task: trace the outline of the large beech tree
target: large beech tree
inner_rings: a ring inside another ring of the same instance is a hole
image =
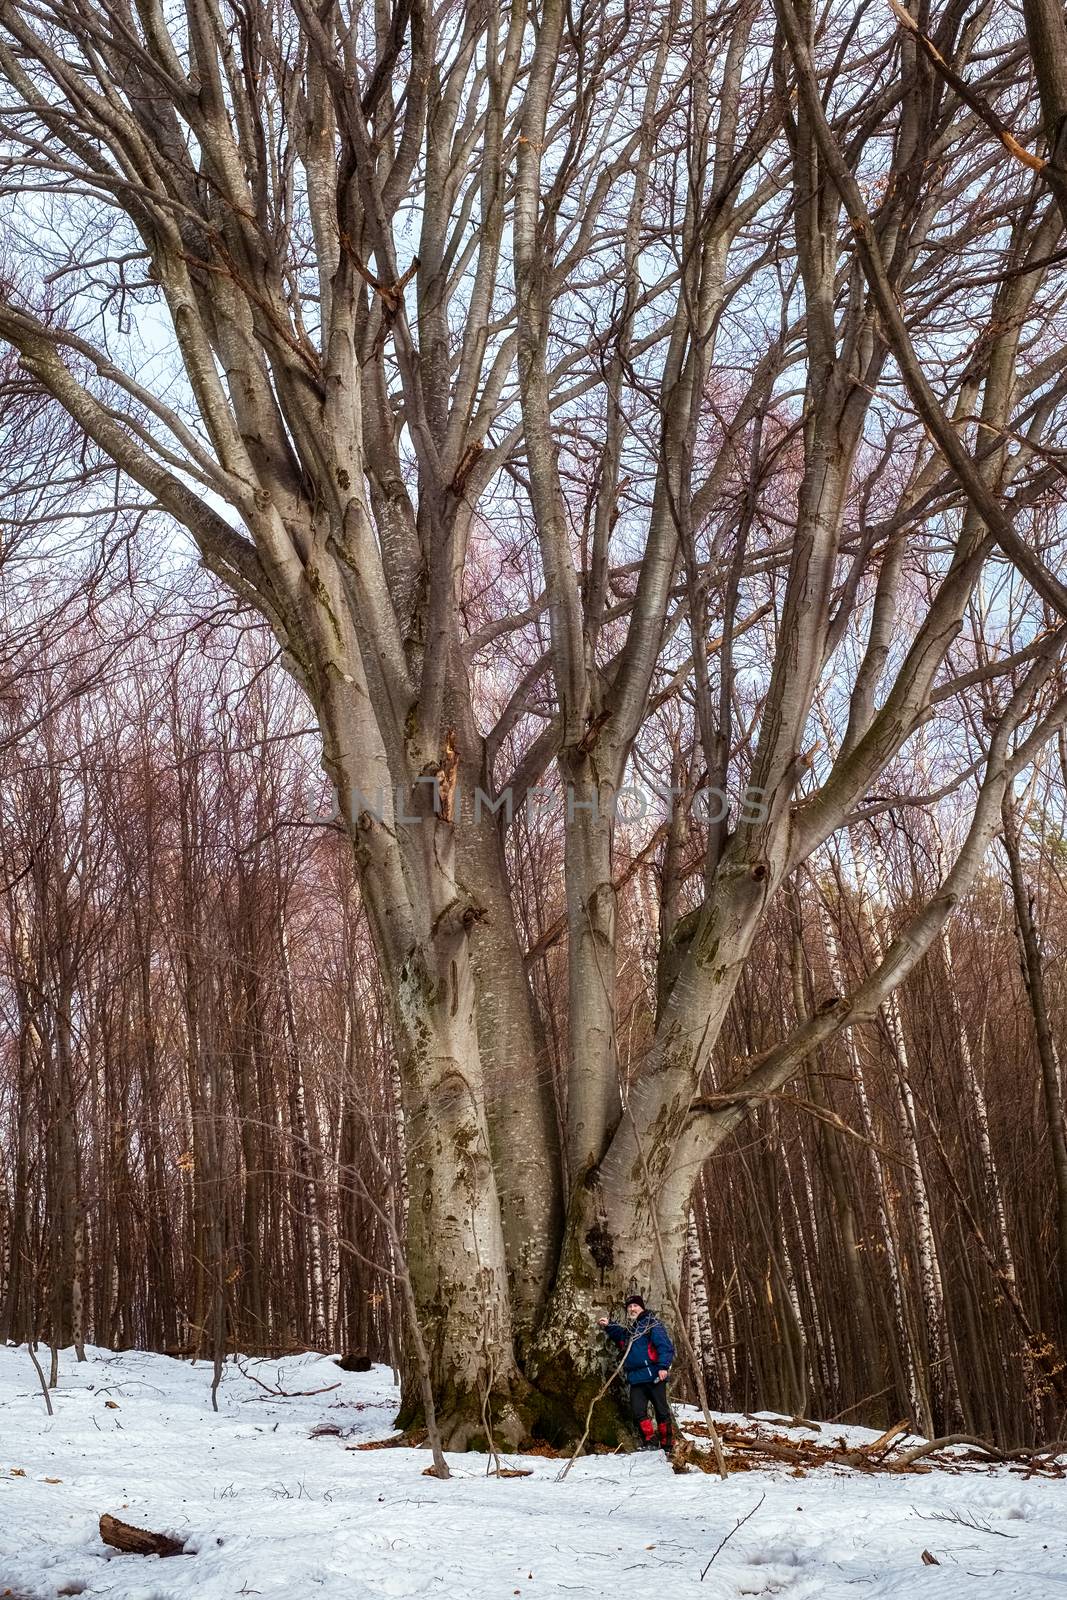
[[[183,527],[218,580],[269,623],[314,712],[393,1012],[408,1160],[407,1249],[446,1442],[460,1447],[482,1432],[487,1396],[498,1438],[571,1433],[598,1381],[594,1314],[628,1285],[670,1290],[681,1275],[690,1192],[706,1156],[836,1031],[867,1018],[934,943],[1000,825],[1003,796],[1066,715],[1057,432],[1066,388],[1058,165],[1038,149],[1059,89],[1046,61],[1039,93],[1015,11],[997,3],[901,13],[762,0],[700,10],[687,2],[354,0],[1,0],[5,228],[0,328],[29,384],[75,419],[88,452]],[[763,1059],[724,1064],[714,1051],[748,956],[779,889],[864,807],[920,729],[947,725],[979,693],[985,749],[969,766],[970,820],[935,894],[915,909],[853,994],[833,996]],[[655,1024],[622,1085],[618,1049],[616,815],[643,728],[664,710],[673,714],[677,806],[662,839]],[[568,1079],[562,1142],[508,874],[507,827],[551,769],[565,813]],[[1017,601],[993,648],[976,651],[967,620],[1008,567]],[[730,794],[733,809],[687,807],[693,789]]]

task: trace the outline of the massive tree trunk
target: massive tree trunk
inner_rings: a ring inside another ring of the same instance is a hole
[[[464,822],[455,792],[456,760],[436,770],[434,784],[390,791],[354,781],[340,787],[344,818],[355,849],[371,931],[391,1002],[403,1109],[408,1192],[406,1249],[430,1363],[444,1446],[463,1449],[472,1438],[484,1438],[483,1405],[491,1408],[496,1439],[513,1443],[525,1430],[515,1407],[524,1389],[517,1365],[502,1206],[491,1151],[487,1089],[479,1039],[477,961],[472,950],[472,931],[484,919],[486,907],[476,896],[487,880],[476,885],[461,878],[457,841]],[[537,1065],[534,1061],[506,1062],[517,1087],[501,1084],[500,1096],[519,1098]],[[407,1421],[419,1410],[414,1390],[406,1398],[402,1413]],[[493,969],[484,959],[482,981]]]
[[[491,1156],[477,1036],[473,974],[466,950],[456,941],[437,941],[431,965],[423,951],[414,952],[401,976],[396,997],[397,1034],[404,1103],[410,1197],[407,1242],[410,1269],[430,1358],[442,1440],[446,1448],[464,1448],[476,1434],[484,1437],[482,1407],[488,1393],[497,1441],[513,1443],[525,1431],[514,1408],[519,1392],[500,1202]]]

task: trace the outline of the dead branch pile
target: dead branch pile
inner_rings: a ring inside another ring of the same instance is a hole
[[[1004,1449],[972,1435],[955,1434],[902,1447],[910,1435],[903,1421],[867,1444],[850,1445],[842,1435],[834,1437],[820,1429],[818,1438],[787,1437],[773,1426],[755,1419],[750,1424],[726,1423],[718,1425],[729,1472],[757,1470],[784,1463],[793,1468],[793,1476],[802,1476],[812,1469],[835,1467],[856,1471],[901,1474],[924,1474],[936,1470],[957,1473],[985,1471],[992,1465],[1002,1465],[1016,1475],[1026,1478],[1037,1476],[1061,1479],[1067,1476],[1067,1447],[1062,1440],[1036,1449]],[[709,1472],[716,1469],[708,1452],[690,1443],[708,1438],[704,1422],[687,1423],[675,1454],[676,1465],[692,1465]]]

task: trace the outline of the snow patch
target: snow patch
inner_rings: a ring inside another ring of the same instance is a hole
[[[503,1481],[487,1475],[485,1457],[453,1456],[450,1483],[422,1476],[428,1455],[401,1447],[360,1452],[351,1445],[390,1438],[397,1400],[388,1368],[344,1374],[331,1358],[312,1354],[226,1364],[217,1415],[210,1405],[211,1367],[138,1352],[89,1351],[84,1365],[64,1351],[50,1420],[26,1351],[0,1348],[0,1588],[24,1600],[80,1595],[92,1600],[412,1600],[583,1600],[621,1593],[647,1600],[732,1600],[779,1595],[798,1600],[1067,1600],[1067,1482],[1022,1479],[1005,1468],[904,1477],[821,1471],[794,1479],[787,1468],[739,1472],[724,1484],[699,1472],[676,1476],[659,1455],[599,1456],[578,1461],[562,1484],[557,1460],[508,1458],[532,1475]],[[102,1545],[97,1526],[102,1513],[185,1540],[186,1554],[161,1560],[119,1554]],[[871,1443],[872,1430],[805,1423],[761,1412],[758,1427],[784,1438]],[[732,1534],[763,1494],[759,1510]],[[722,1418],[751,1428],[753,1418]]]

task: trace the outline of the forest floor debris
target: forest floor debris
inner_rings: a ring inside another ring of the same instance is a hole
[[[858,1472],[924,1475],[935,1470],[950,1473],[987,1472],[992,1463],[1003,1467],[1009,1474],[1028,1479],[1035,1477],[1067,1478],[1067,1450],[1000,1451],[986,1443],[961,1435],[926,1442],[908,1434],[904,1423],[879,1436],[871,1434],[869,1442],[857,1443],[834,1429],[834,1424],[802,1424],[817,1433],[815,1438],[790,1438],[780,1433],[781,1420],[753,1417],[717,1424],[730,1471],[752,1471],[785,1462],[802,1473],[815,1469],[836,1467]],[[706,1440],[708,1430],[701,1419],[687,1420],[684,1431],[691,1439]],[[715,1465],[709,1458],[705,1468],[712,1471]],[[693,1461],[693,1453],[686,1451],[686,1460]]]

